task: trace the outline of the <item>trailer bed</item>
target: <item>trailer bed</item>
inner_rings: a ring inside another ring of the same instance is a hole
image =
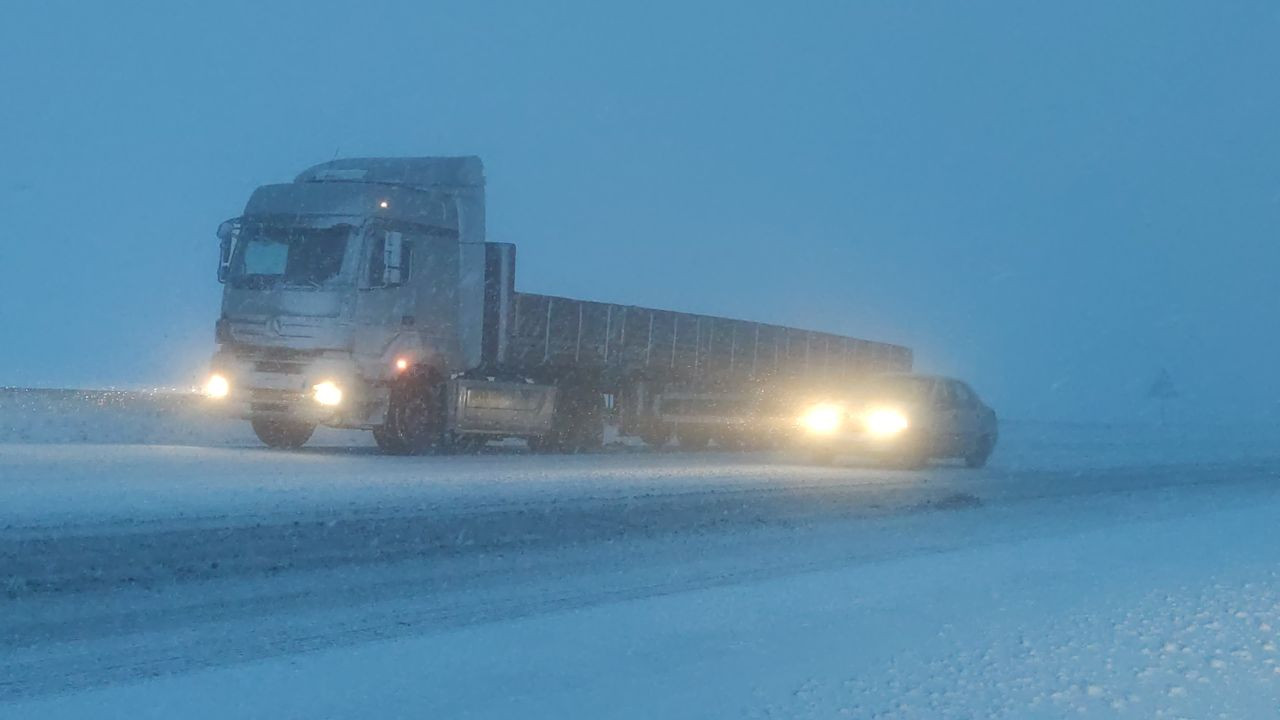
[[[912,351],[907,347],[803,329],[721,317],[575,299],[541,294],[517,292],[513,297],[507,359],[519,367],[555,367],[597,371],[608,377],[650,377],[693,384],[742,382],[769,377],[798,377],[835,379],[877,372],[907,372],[912,368]]]

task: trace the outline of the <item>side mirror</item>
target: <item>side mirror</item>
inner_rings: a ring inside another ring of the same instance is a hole
[[[225,283],[229,275],[232,257],[241,228],[239,218],[225,221],[219,225],[216,235],[220,241],[220,256],[217,276],[220,283]]]
[[[401,232],[389,231],[385,233],[384,254],[384,264],[382,284],[386,286],[393,286],[400,285],[402,281],[401,265],[402,261],[403,237]]]

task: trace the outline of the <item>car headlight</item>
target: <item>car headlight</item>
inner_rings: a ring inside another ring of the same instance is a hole
[[[215,373],[209,377],[204,386],[203,391],[206,396],[213,399],[220,399],[224,398],[229,394],[230,386],[229,380],[225,376]]]
[[[335,406],[341,403],[343,398],[343,391],[335,382],[326,380],[313,386],[313,397],[318,404],[329,406]]]
[[[800,419],[800,425],[810,432],[817,434],[832,434],[839,430],[843,421],[844,409],[839,405],[823,403],[812,407],[803,414]]]
[[[905,414],[900,411],[893,409],[882,408],[873,410],[866,414],[864,420],[866,428],[871,434],[884,437],[896,435],[909,428],[909,420]]]

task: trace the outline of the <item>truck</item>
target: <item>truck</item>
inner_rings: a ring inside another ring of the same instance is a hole
[[[822,385],[878,372],[907,372],[913,353],[904,346],[750,321],[516,291],[516,246],[486,239],[485,172],[478,156],[337,159],[306,169],[291,182],[258,187],[240,216],[220,224],[218,280],[225,285],[206,395],[232,416],[249,420],[258,438],[270,448],[300,448],[319,425],[371,431],[380,450],[396,454],[473,449],[495,438],[522,438],[535,451],[585,451],[601,446],[606,422],[654,447],[676,441],[684,449],[758,447],[780,442],[794,425],[792,399]]]

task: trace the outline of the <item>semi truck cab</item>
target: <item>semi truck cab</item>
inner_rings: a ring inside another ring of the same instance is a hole
[[[502,305],[511,286],[494,287],[509,274],[514,251],[511,246],[484,242],[483,169],[478,157],[334,161],[306,170],[292,183],[260,187],[249,200],[243,215],[220,225],[219,279],[225,286],[208,391],[232,414],[251,420],[260,438],[270,446],[302,445],[317,425],[374,430],[387,427],[394,389],[411,377],[434,384],[462,370],[498,361],[503,337],[502,312],[485,312],[485,304]]]

